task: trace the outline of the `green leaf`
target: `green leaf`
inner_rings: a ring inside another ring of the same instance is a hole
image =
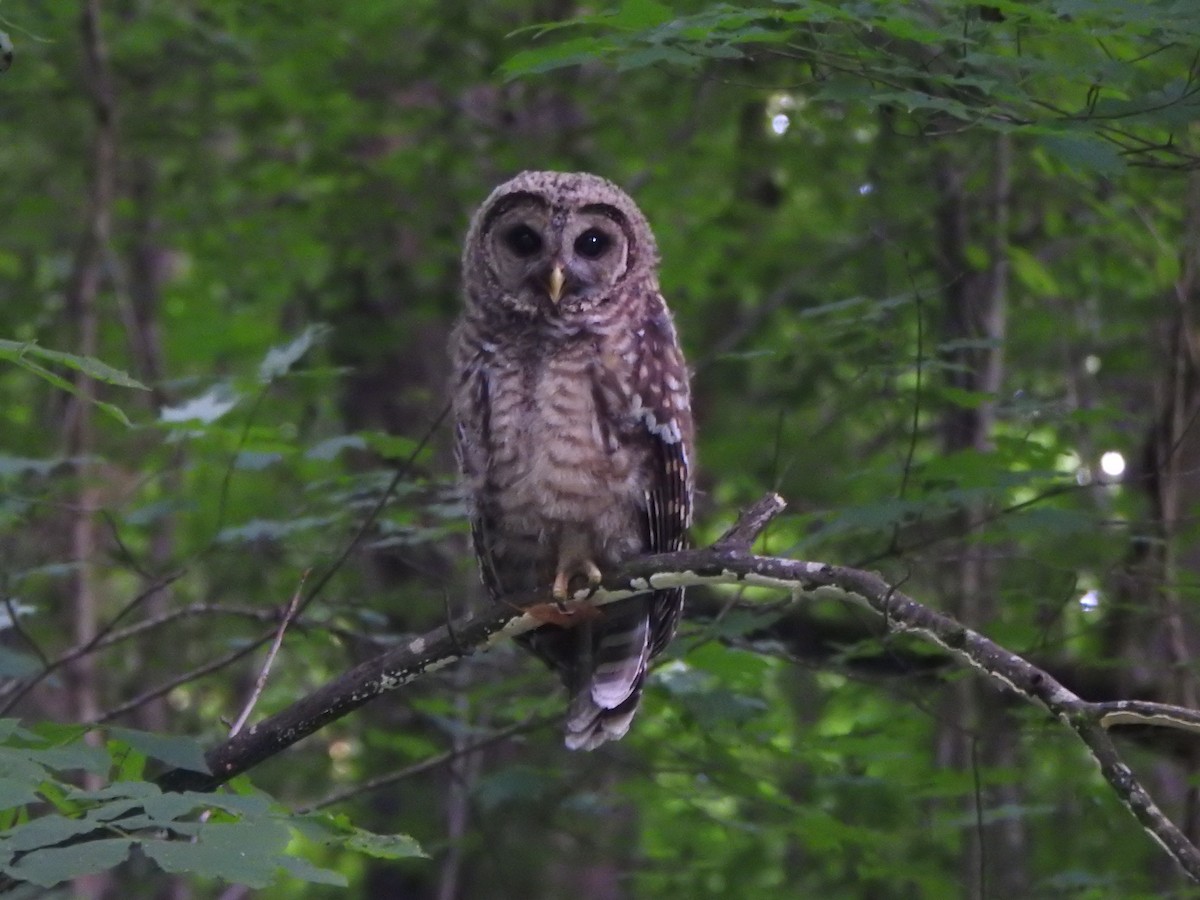
[[[112,404],[98,400],[78,388],[74,383],[63,378],[23,355],[11,357],[11,361],[20,367],[36,375],[49,383],[53,386],[83,401],[95,406],[125,425],[131,427],[131,423],[122,410]]]
[[[1047,152],[1067,168],[1107,176],[1118,176],[1126,170],[1125,163],[1113,145],[1094,135],[1081,133],[1044,134],[1040,138],[1040,142]]]
[[[302,858],[291,856],[285,856],[280,861],[281,869],[291,876],[309,883],[320,884],[342,887],[348,886],[348,879],[339,872],[328,869],[321,868]]]
[[[264,382],[273,381],[288,373],[295,364],[314,346],[325,338],[332,331],[327,325],[311,325],[289,343],[270,349],[259,366],[258,378]]]
[[[257,790],[251,789],[252,792],[235,794],[215,793],[187,792],[177,795],[189,799],[197,806],[219,809],[234,815],[255,818],[265,816],[270,810],[272,804],[270,798]]]
[[[412,457],[418,445],[417,441],[411,438],[400,435],[391,435],[380,432],[366,432],[362,436],[368,447],[388,460],[407,460]]]
[[[416,857],[427,858],[426,854],[415,839],[405,834],[382,835],[356,828],[353,834],[346,841],[346,846],[375,858],[391,860]]]
[[[258,519],[240,525],[222,529],[214,539],[220,543],[255,543],[261,541],[271,541],[282,540],[291,535],[307,531],[317,531],[327,527],[331,520],[324,517],[301,517],[284,521],[277,521]]]
[[[669,21],[674,17],[674,13],[670,7],[654,0],[623,0],[617,12],[606,18],[613,25],[628,30],[649,29]]]
[[[170,823],[206,806],[194,796],[186,793],[160,792],[155,796],[144,798],[143,803],[143,808],[148,818],[163,825]]]
[[[80,876],[110,870],[125,860],[134,841],[128,838],[106,838],[81,842],[67,847],[50,847],[31,852],[21,857],[15,864],[2,866],[5,873],[16,879],[33,883],[42,887],[50,887]]]
[[[40,799],[36,791],[36,782],[3,774],[0,778],[0,810],[37,802]]]
[[[403,834],[382,835],[370,832],[353,825],[345,815],[332,815],[324,813],[311,813],[291,820],[290,824],[306,838],[315,842],[328,845],[342,845],[376,858],[395,859],[427,856],[415,839]]]
[[[215,878],[252,887],[265,887],[273,882],[289,838],[288,828],[277,822],[260,820],[255,822],[207,823],[199,830],[196,841],[143,840],[141,846],[146,855],[166,871],[172,873],[186,873]]]
[[[600,56],[604,44],[594,38],[588,37],[572,39],[544,47],[518,52],[507,59],[501,66],[501,71],[508,80],[524,75],[541,73],[594,60]]]
[[[97,827],[97,822],[86,818],[70,818],[55,814],[48,814],[19,825],[0,834],[0,851],[8,853],[34,850],[59,843],[94,831]]]
[[[160,789],[154,784],[149,782],[132,780],[122,780],[94,790],[74,790],[71,795],[72,799],[91,801],[108,801],[116,799],[134,799],[140,802],[161,795]]]
[[[23,740],[31,740],[36,738],[36,735],[22,727],[20,720],[15,718],[0,718],[0,742],[5,742],[15,737],[18,737]]]
[[[44,800],[51,804],[55,811],[61,815],[71,819],[78,818],[86,813],[82,802],[77,800],[72,796],[77,790],[73,785],[56,780],[45,770],[38,767],[41,772],[41,780],[38,786],[38,791]]]
[[[229,817],[243,817],[247,820],[258,820],[270,813],[270,802],[259,794],[243,796],[236,796],[224,793],[176,792],[160,792],[154,785],[150,785],[152,791],[138,799],[144,815],[130,819],[127,823],[130,828],[154,827],[178,830],[186,826],[179,820],[201,810],[217,811],[218,816]]]
[[[169,424],[196,422],[209,424],[219,419],[235,408],[241,398],[227,385],[215,385],[203,394],[174,407],[164,407],[160,412],[160,421]]]
[[[698,670],[682,662],[677,662],[664,667],[656,681],[668,690],[681,705],[689,711],[694,719],[704,728],[717,728],[740,724],[761,714],[766,707],[765,702],[758,698],[732,691],[719,682],[710,672]],[[720,656],[731,662],[743,659],[745,655],[726,652]]]
[[[205,759],[203,747],[194,739],[184,736],[163,735],[121,727],[114,726],[107,729],[109,735],[151,758],[157,759],[174,767],[209,774],[210,770]]]
[[[35,737],[47,743],[58,745],[64,745],[78,741],[91,730],[85,725],[70,723],[62,723],[51,721],[40,721],[30,727]]]
[[[1052,272],[1032,253],[1022,248],[1011,247],[1009,253],[1015,276],[1027,289],[1037,296],[1048,297],[1059,295],[1061,290]]]
[[[104,748],[92,746],[80,740],[72,744],[45,748],[28,748],[21,751],[32,760],[51,769],[59,771],[80,770],[99,775],[106,774],[112,761]]]
[[[237,455],[234,461],[235,468],[241,471],[263,471],[285,460],[284,454],[277,452],[269,452],[242,450]]]
[[[304,454],[305,458],[326,462],[334,460],[343,450],[350,449],[361,450],[366,449],[367,443],[361,435],[342,435],[340,436],[326,439],[310,447]]]
[[[132,783],[144,783],[147,756],[126,745],[117,744],[116,747],[110,743],[111,754],[113,759],[113,769],[110,776],[114,781]]]
[[[669,44],[657,44],[622,54],[618,59],[617,70],[622,72],[662,64],[672,64],[692,68],[696,67],[702,62],[701,55],[697,52],[691,52]]]
[[[972,391],[948,385],[939,385],[937,389],[938,396],[959,408],[968,409],[976,409],[995,397],[991,393]]]
[[[83,356],[45,349],[33,343],[22,343],[9,340],[0,339],[0,358],[16,362],[23,358],[31,356],[57,363],[80,372],[98,381],[117,386],[143,390],[149,390],[146,386],[126,373],[92,357]]]

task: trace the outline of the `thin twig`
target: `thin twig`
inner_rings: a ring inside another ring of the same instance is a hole
[[[365,793],[371,792],[449,763],[462,756],[467,755],[501,742],[512,736],[538,730],[556,721],[559,717],[551,715],[542,715],[515,723],[456,749],[451,749],[390,773],[367,780],[332,794],[306,807],[297,808],[295,812],[301,815],[343,802]]]
[[[42,670],[13,686],[7,699],[0,707],[0,716],[6,715],[33,689],[55,671],[113,641],[108,640],[116,624],[144,601],[179,578],[183,573],[176,573],[163,578],[150,586],[130,600],[117,614],[87,640],[66,651],[53,660],[46,663]]]
[[[152,581],[153,577],[148,570],[141,565],[132,551],[127,545],[121,535],[120,526],[112,512],[103,508],[99,513],[100,517],[107,527],[111,538],[116,546],[118,554],[131,569],[145,581]]]
[[[401,480],[410,473],[416,460],[448,415],[452,406],[447,402],[407,459],[397,467],[391,479],[379,499],[362,522],[354,535],[327,569],[323,571],[301,603],[299,610],[303,611],[319,594],[356,549],[379,517]]]
[[[25,629],[19,620],[18,612],[11,596],[6,594],[3,602],[9,618],[9,623],[14,633],[18,635],[22,640],[38,657],[44,668],[50,667],[50,661],[40,646]]]
[[[158,698],[165,695],[175,688],[220,670],[255,651],[273,637],[275,631],[273,628],[244,645],[144,692],[137,696],[99,715],[85,724],[89,726],[99,725],[117,718]]]
[[[205,603],[194,603],[145,618],[125,628],[112,630],[99,639],[70,648],[48,662],[46,670],[38,673],[31,682],[14,682],[0,689],[0,697],[20,690],[16,697],[9,700],[0,709],[0,715],[9,709],[47,676],[71,661],[86,654],[103,650],[166,626],[181,619],[204,616],[230,616],[265,623],[278,622],[278,611],[266,608]],[[297,628],[319,630],[349,641],[355,641],[381,648],[391,643],[380,635],[362,632],[320,621],[311,620],[296,616],[292,621]]]
[[[231,727],[230,736],[234,736],[241,731],[265,688],[267,680],[277,654],[282,644],[284,635],[297,610],[304,584],[311,570],[305,570],[279,624],[276,634],[257,679],[253,690],[242,711]]]
[[[988,842],[985,838],[984,813],[985,805],[983,793],[979,755],[979,738],[973,733],[970,737],[970,752],[973,783],[973,796],[975,835],[975,849],[977,853],[977,882],[975,896],[983,898],[988,897],[987,884],[987,848]]]
[[[905,459],[898,491],[898,499],[903,502],[906,498],[916,452],[916,447],[919,435],[919,425],[922,408],[924,363],[924,311],[923,298],[906,253],[905,258],[906,270],[915,300],[916,312],[916,345],[915,388],[911,416],[911,425]],[[895,550],[899,548],[900,522],[896,521],[888,550]]]

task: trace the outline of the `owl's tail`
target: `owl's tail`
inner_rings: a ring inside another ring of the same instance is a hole
[[[639,703],[650,653],[650,608],[646,598],[638,597],[605,606],[603,619],[584,624],[577,629],[581,652],[576,669],[568,682],[571,698],[567,713],[565,744],[570,749],[594,749],[607,741],[619,739],[627,733]]]

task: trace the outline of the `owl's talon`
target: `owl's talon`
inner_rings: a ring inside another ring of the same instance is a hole
[[[602,572],[591,559],[579,561],[575,566],[561,566],[556,573],[552,589],[552,597],[561,604],[571,597],[570,582],[573,576],[583,576],[587,581],[589,589],[594,589],[599,585],[602,579]]]
[[[584,563],[585,571],[584,573],[590,589],[593,589],[599,586],[602,580],[602,572],[595,563],[587,559]]]
[[[556,574],[552,589],[552,597],[561,604],[567,599],[568,595],[569,575],[565,569],[560,569]]]

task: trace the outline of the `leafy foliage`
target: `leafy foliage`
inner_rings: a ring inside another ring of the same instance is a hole
[[[783,65],[765,67],[767,75],[785,71],[807,75],[774,84],[817,102],[901,111],[927,130],[977,128],[1034,133],[1064,163],[1108,176],[1121,170],[1123,158],[1170,164],[1189,161],[1188,150],[1175,147],[1169,136],[1200,114],[1200,90],[1191,46],[1200,24],[1195,5],[1175,0],[1154,0],[1146,4],[1052,2],[979,4],[962,1],[933,5],[899,4],[879,0],[855,4],[832,2],[780,3],[756,8],[718,3],[686,16],[655,0],[625,0],[615,9],[529,29],[538,39],[550,35],[559,40],[513,54],[502,67],[509,77],[544,73],[598,59],[612,61],[621,71],[661,65],[696,69],[716,61],[783,59]]]
[[[69,879],[110,869],[125,861],[135,847],[166,872],[185,872],[256,887],[272,884],[283,874],[310,882],[345,885],[345,878],[287,853],[293,829],[299,821],[308,837],[389,858],[422,854],[411,838],[365,834],[333,818],[310,816],[298,821],[258,792],[245,790],[218,794],[164,793],[142,778],[147,760],[206,771],[202,750],[193,739],[156,735],[124,728],[109,728],[104,746],[98,746],[83,729],[43,726],[32,732],[11,719],[1,721],[0,767],[6,773],[0,791],[1,816],[8,826],[0,835],[0,869],[10,878],[48,888]],[[66,776],[75,771],[113,779],[103,787],[82,791]],[[48,804],[53,811],[38,811]]]

